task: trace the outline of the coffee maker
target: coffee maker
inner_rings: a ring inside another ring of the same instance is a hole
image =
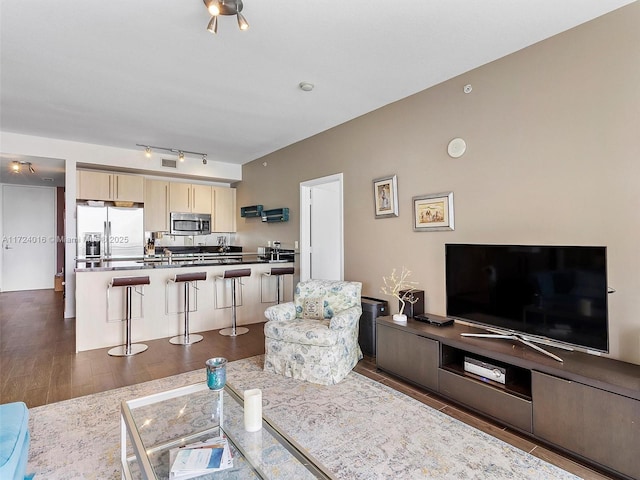
[[[97,232],[88,232],[85,236],[85,253],[87,258],[101,258],[101,234]]]

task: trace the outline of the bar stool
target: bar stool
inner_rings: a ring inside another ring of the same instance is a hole
[[[131,343],[132,300],[132,292],[136,286],[145,285],[149,285],[150,281],[148,276],[140,276],[136,277],[113,277],[108,288],[117,287],[126,287],[126,315],[125,320],[126,324],[125,339],[125,344],[120,346],[114,347],[107,352],[111,356],[131,356],[146,351],[148,346],[140,343],[134,344]],[[136,292],[142,295],[142,293]]]
[[[270,271],[262,274],[265,278],[266,277],[276,276],[276,284],[277,304],[281,304],[280,286],[283,275],[292,275],[294,272],[294,267],[272,267]],[[261,303],[272,303],[270,302],[265,302],[262,298],[262,283],[261,286]]]
[[[169,279],[169,282],[179,283],[183,283],[184,289],[184,334],[173,337],[169,340],[170,343],[176,345],[190,345],[199,342],[203,340],[203,336],[198,334],[190,334],[189,329],[190,301],[190,288],[192,282],[202,281],[206,280],[207,272],[197,272],[195,273],[176,274],[173,279]],[[197,290],[197,285],[193,287]]]
[[[223,329],[219,333],[225,336],[233,336],[233,337],[247,333],[249,329],[245,327],[236,328],[236,309],[237,305],[236,296],[236,283],[238,282],[242,285],[240,279],[251,275],[251,268],[243,268],[245,269],[228,270],[224,272],[223,276],[218,276],[217,279],[230,279],[232,282],[232,327]]]

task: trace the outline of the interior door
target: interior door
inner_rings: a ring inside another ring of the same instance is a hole
[[[301,228],[300,279],[305,280],[309,279],[344,280],[344,260],[342,174],[338,174],[302,183],[301,188]]]
[[[2,274],[1,287],[2,291],[16,291],[54,288],[54,278],[56,271],[56,244],[55,215],[56,201],[55,188],[2,184]]]

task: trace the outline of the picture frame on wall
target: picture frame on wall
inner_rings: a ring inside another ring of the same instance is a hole
[[[395,175],[373,180],[374,197],[375,217],[377,219],[398,216],[398,204],[397,181],[397,176]]]
[[[413,197],[413,231],[449,231],[454,230],[454,221],[453,192],[446,192],[434,194],[417,196]]]

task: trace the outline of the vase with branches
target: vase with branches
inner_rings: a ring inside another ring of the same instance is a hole
[[[404,309],[407,302],[413,304],[417,302],[418,298],[412,294],[418,284],[418,282],[408,280],[412,272],[403,266],[401,273],[399,275],[394,268],[390,276],[383,276],[383,280],[384,284],[381,288],[382,293],[389,295],[398,299],[400,303],[399,313],[393,315],[393,320],[400,323],[406,323],[407,317],[404,313]]]

